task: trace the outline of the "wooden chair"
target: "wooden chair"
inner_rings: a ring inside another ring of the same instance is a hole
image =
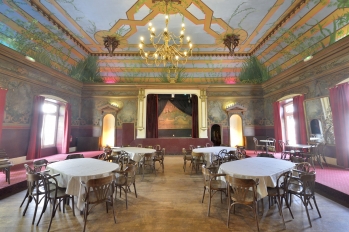
[[[199,169],[202,165],[206,165],[205,156],[204,158],[204,153],[192,153],[192,164],[191,175],[192,173],[192,172],[195,168],[196,173],[197,173]]]
[[[162,150],[160,145],[155,145],[154,148],[157,152],[158,151]]]
[[[266,138],[270,141],[272,142],[268,142],[268,152],[272,152],[274,155],[276,151],[276,139],[272,138]]]
[[[251,208],[254,214],[257,226],[259,232],[259,226],[257,208],[257,203],[260,198],[259,194],[257,192],[257,185],[259,184],[259,180],[257,177],[256,181],[252,179],[243,179],[237,178],[227,175],[226,174],[226,179],[228,187],[228,213],[227,226],[229,229],[230,213],[232,206],[235,214],[235,205],[239,204],[247,206]]]
[[[142,144],[138,144],[137,147],[142,148]]]
[[[163,150],[158,150],[155,152],[155,156],[153,157],[154,163],[154,167],[155,165],[155,163],[158,162],[162,169],[163,174],[164,172],[164,155]]]
[[[312,206],[310,200],[312,199],[314,203],[320,218],[321,218],[321,215],[318,207],[316,202],[315,193],[315,181],[316,173],[314,172],[311,172],[307,173],[302,173],[298,179],[294,179],[299,183],[295,183],[289,182],[287,189],[288,193],[292,195],[294,195],[300,198],[306,210],[307,215],[310,226],[311,228],[312,226],[308,210],[308,205]]]
[[[213,146],[209,143],[206,143],[205,147],[211,147]]]
[[[10,184],[10,176],[11,170],[10,170],[13,165],[5,151],[6,150],[1,149],[0,152],[0,171],[2,171],[5,175],[5,181],[9,183],[7,184]]]
[[[288,183],[292,175],[292,171],[288,171],[283,173],[278,177],[276,185],[274,188],[270,187],[267,188],[269,205],[269,210],[271,205],[271,200],[275,201],[275,199],[278,206],[280,216],[281,215],[284,226],[286,230],[286,227],[285,222],[282,210],[283,200],[285,200],[286,205],[289,210],[292,217],[293,218],[294,218],[291,210],[289,205],[287,201],[287,189]]]
[[[254,144],[255,146],[255,151],[254,152],[256,155],[259,150],[263,151],[265,148],[265,146],[263,145],[259,145],[258,142],[257,138],[253,137]]]
[[[33,164],[35,172],[39,172],[43,169],[41,168],[45,168],[46,170],[46,168],[49,163],[46,159],[39,159],[41,160],[37,160],[33,162]]]
[[[85,188],[85,193],[83,197],[85,206],[84,209],[84,227],[83,232],[86,229],[87,217],[92,209],[97,205],[102,203],[106,203],[106,210],[108,214],[108,205],[111,205],[112,209],[113,209],[114,223],[116,223],[115,212],[113,202],[113,195],[114,191],[113,184],[113,176],[109,176],[101,178],[88,180],[87,183],[81,181],[81,185]],[[89,206],[92,205],[92,207]]]
[[[155,177],[156,176],[156,172],[154,159],[155,153],[145,153],[139,164],[139,166],[142,171],[142,181],[144,178],[145,169],[148,167],[151,171],[155,173]]]
[[[217,177],[224,176],[226,176],[226,174],[218,174],[216,173],[217,169],[214,169],[206,168],[204,164],[202,167],[202,171],[204,184],[204,190],[203,194],[202,203],[203,203],[205,195],[207,189],[209,193],[209,197],[208,210],[207,216],[209,216],[210,212],[211,200],[213,196],[217,191],[221,192],[221,203],[222,201],[222,197],[223,191],[226,195],[226,192],[227,186],[224,180],[218,180]]]
[[[322,169],[323,169],[322,159],[325,163],[327,167],[328,166],[325,155],[326,143],[319,143],[317,148],[317,152],[316,157],[317,155],[317,160]]]
[[[213,160],[211,164],[211,166],[214,166],[219,167],[223,162],[224,164],[224,160],[227,155],[228,157],[227,150],[225,149],[221,149],[223,150],[220,150],[218,154],[213,156],[214,159]]]
[[[32,223],[34,225],[35,220],[38,207],[39,204],[45,199],[46,195],[45,196],[44,186],[39,173],[37,173],[26,164],[24,164],[24,165],[27,170],[26,176],[27,182],[27,191],[25,196],[20,206],[21,208],[26,199],[28,199],[27,202],[26,206],[23,212],[23,217],[26,214],[28,207],[31,202],[34,202],[35,206]]]
[[[280,140],[277,142],[279,143],[279,147],[281,151],[281,159],[285,159],[286,161],[288,155],[289,157],[288,161],[289,160],[290,160],[292,155],[294,154],[294,151],[288,150],[287,151],[285,145],[287,144],[284,141]]]
[[[315,170],[314,159],[318,158],[317,157],[318,151],[318,147],[319,143],[316,144],[310,148],[309,147],[308,152],[302,152],[301,154],[301,158],[302,156],[305,160],[305,161],[310,163]]]
[[[236,146],[235,156],[239,159],[243,159],[246,158],[246,153],[245,146],[241,146],[237,145]],[[232,152],[231,150],[230,152]]]
[[[38,225],[43,215],[47,208],[49,202],[50,203],[52,204],[52,210],[51,217],[49,225],[48,230],[49,231],[52,224],[52,221],[56,213],[58,207],[60,207],[60,203],[63,202],[63,213],[65,213],[65,206],[69,199],[71,199],[72,204],[71,209],[72,207],[73,215],[75,216],[74,196],[69,195],[65,194],[66,190],[65,188],[60,188],[57,181],[55,177],[60,175],[59,174],[51,175],[46,172],[43,172],[39,173],[41,180],[42,180],[45,192],[45,199],[43,209],[37,224]]]
[[[132,185],[134,186],[135,196],[137,197],[136,187],[135,183],[136,167],[136,166],[131,164],[127,164],[127,166],[124,171],[116,171],[112,172],[115,173],[120,174],[115,178],[114,182],[115,192],[115,198],[116,200],[117,190],[118,186],[120,190],[120,198],[121,196],[121,189],[123,190],[125,194],[126,204],[126,209],[128,208],[127,199],[127,192],[130,191],[130,186]]]
[[[183,167],[184,173],[186,170],[186,165],[187,161],[190,161],[189,167],[190,166],[192,165],[192,158],[193,158],[191,154],[191,151],[188,151],[184,148],[182,148],[183,160],[184,162]]]
[[[84,155],[82,154],[69,154],[68,156],[67,154],[66,160],[70,159],[83,158],[84,158]]]

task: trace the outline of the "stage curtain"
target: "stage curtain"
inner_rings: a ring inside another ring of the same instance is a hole
[[[303,105],[304,101],[304,95],[301,95],[293,97],[293,114],[295,125],[296,142],[299,144],[307,144],[307,136],[305,120],[304,107]]]
[[[42,157],[41,156],[41,136],[43,120],[43,110],[42,110],[45,98],[41,96],[35,96],[34,99],[31,124],[29,143],[27,151],[26,160],[31,160]]]
[[[196,95],[192,95],[191,101],[192,103],[192,138],[197,138],[199,137],[198,122],[198,97]]]
[[[6,102],[6,97],[7,89],[0,88],[0,143],[1,145],[2,131],[2,127],[4,115],[5,108]]]
[[[276,141],[275,148],[277,152],[280,152],[281,150],[278,144],[279,144],[278,140],[282,140],[282,132],[281,121],[280,106],[280,102],[278,101],[273,103],[273,107],[274,125],[274,137]]]
[[[168,101],[168,98],[164,98],[164,97],[158,95],[158,117],[160,116],[164,109]]]
[[[146,122],[146,138],[158,138],[158,95],[154,94],[149,94],[147,97],[147,106],[146,113],[147,117]]]
[[[71,125],[71,106],[68,102],[65,107],[64,124],[64,131],[62,145],[62,151],[63,153],[68,154],[69,152],[70,143]]]
[[[337,164],[345,168],[349,168],[349,108],[349,83],[344,83],[330,89],[330,102],[332,113],[335,141]]]

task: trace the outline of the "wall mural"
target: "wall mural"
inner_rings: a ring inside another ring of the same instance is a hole
[[[159,130],[164,129],[192,129],[192,118],[191,116],[186,114],[181,111],[176,107],[169,101],[168,101],[163,111],[158,118],[158,128]]]
[[[250,57],[264,65],[260,70],[251,67],[253,72],[268,71],[271,78],[300,62],[306,57],[316,53],[348,35],[349,31],[349,2],[344,0],[318,0],[292,1],[260,0],[256,5],[250,0],[241,1],[228,10],[226,6],[232,3],[228,0],[221,0],[220,4],[216,4],[216,0],[183,0],[181,4],[171,3],[168,8],[170,18],[169,31],[177,31],[181,22],[186,24],[186,33],[191,36],[194,44],[194,52],[198,54],[182,67],[182,82],[187,83],[212,84],[238,84],[242,69],[249,68]],[[163,26],[164,3],[145,0],[124,1],[104,0],[105,4],[90,3],[87,7],[83,0],[36,1],[16,0],[1,0],[0,5],[0,43],[24,55],[29,55],[39,62],[83,82],[96,82],[103,79],[105,83],[160,83],[164,81],[162,67],[147,66],[138,55],[138,37],[148,35],[147,24],[151,19],[158,28]],[[240,35],[240,43],[233,56],[227,56],[228,52],[223,43],[224,36],[232,33]],[[120,41],[120,45],[115,51],[116,55],[110,58],[101,38],[106,35],[116,36]],[[263,83],[270,77],[254,75],[243,82],[247,83]],[[115,14],[106,14],[108,6],[118,5]],[[86,74],[81,71],[86,67],[95,67]],[[34,76],[45,81],[45,77]],[[98,59],[90,56],[99,55]]]

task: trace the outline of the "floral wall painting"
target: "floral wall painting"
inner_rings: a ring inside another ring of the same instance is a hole
[[[181,24],[185,24],[185,36],[190,36],[195,55],[179,67],[182,71],[181,80],[175,83],[218,84],[231,84],[262,83],[300,62],[310,55],[316,56],[318,52],[348,35],[349,31],[348,1],[338,0],[300,0],[288,1],[266,0],[242,0],[231,7],[231,0],[221,0],[219,5],[215,0],[184,0],[180,5],[174,2],[168,5],[169,21],[168,30],[176,34]],[[163,2],[154,2],[147,0],[122,1],[112,0],[104,0],[102,4],[92,0],[87,6],[84,0],[35,1],[17,0],[2,0],[0,4],[0,43],[24,55],[30,56],[38,62],[83,82],[128,83],[161,83],[166,81],[162,74],[164,67],[148,66],[139,55],[138,45],[140,36],[148,34],[148,23],[151,21],[158,31],[164,26],[165,6]],[[260,65],[263,75],[262,79],[249,76],[246,78],[243,73],[251,59]],[[223,43],[225,37],[232,34],[239,36],[239,44],[231,55]],[[107,36],[117,37],[120,43],[110,57],[102,39]],[[147,46],[151,47],[150,41],[146,41]]]

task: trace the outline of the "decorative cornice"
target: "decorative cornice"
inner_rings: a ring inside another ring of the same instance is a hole
[[[87,53],[90,54],[90,53],[87,49],[81,42],[77,40],[73,34],[66,29],[64,25],[58,22],[58,20],[52,18],[48,12],[43,9],[32,0],[27,0],[33,8],[42,14],[48,21],[52,22],[54,26],[55,26],[60,30],[75,43],[82,49]]]
[[[267,42],[272,36],[274,34],[285,24],[287,20],[291,18],[291,16],[295,14],[298,9],[300,9],[301,5],[305,4],[307,0],[301,0],[289,13],[285,15],[283,19],[278,22],[268,34],[264,36],[259,44],[252,50],[251,54],[253,54]]]
[[[202,57],[206,56],[215,57],[227,57],[231,56],[230,54],[222,52],[216,53],[218,52],[208,52],[206,53],[194,53],[193,52],[192,57]],[[118,56],[135,57],[140,57],[140,56],[139,52],[115,52],[114,51],[113,56]],[[233,57],[248,57],[252,55],[252,53],[234,53]],[[108,53],[88,53],[92,56],[110,56],[110,54]]]

